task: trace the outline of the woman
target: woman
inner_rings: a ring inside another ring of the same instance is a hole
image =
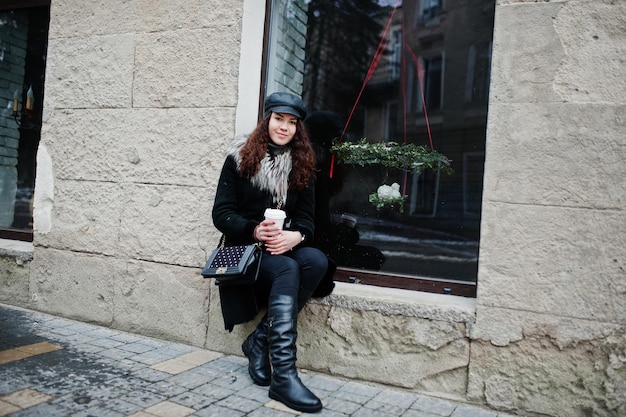
[[[249,362],[249,374],[256,384],[269,387],[269,396],[293,409],[304,412],[316,412],[322,409],[322,403],[299,379],[296,368],[297,315],[311,297],[327,271],[327,257],[320,251],[308,245],[313,241],[315,200],[314,181],[315,157],[302,121],[306,115],[306,109],[300,98],[290,93],[278,92],[268,96],[265,101],[265,116],[248,138],[236,138],[229,150],[221,173],[212,214],[214,224],[225,236],[227,245],[237,245],[261,242],[264,247],[258,280],[252,287],[220,287],[221,304],[226,328],[232,330],[233,326],[254,319],[260,307],[267,306],[267,313],[241,346]],[[264,220],[265,208],[280,208],[287,213],[284,229],[279,229],[274,221]]]

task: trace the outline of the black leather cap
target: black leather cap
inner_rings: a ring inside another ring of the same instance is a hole
[[[264,115],[266,116],[271,112],[292,114],[302,120],[306,119],[307,110],[301,98],[293,94],[285,92],[275,92],[266,97],[264,107]]]

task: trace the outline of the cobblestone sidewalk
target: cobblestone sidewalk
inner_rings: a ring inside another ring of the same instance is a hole
[[[83,417],[159,417],[212,416],[227,417],[250,416],[289,417],[302,414],[268,398],[267,388],[254,385],[247,373],[247,361],[242,357],[225,355],[184,345],[153,339],[0,304],[0,416]],[[300,379],[323,400],[324,409],[315,416],[338,417],[442,417],[506,417],[501,413],[448,401],[412,394],[399,390],[302,371]]]

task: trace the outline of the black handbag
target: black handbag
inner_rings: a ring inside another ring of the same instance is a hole
[[[225,238],[223,235],[219,247],[213,251],[206,263],[201,273],[204,278],[215,278],[215,284],[219,286],[249,285],[254,283],[257,279],[260,267],[261,254],[261,249],[259,244],[231,246],[225,246]]]

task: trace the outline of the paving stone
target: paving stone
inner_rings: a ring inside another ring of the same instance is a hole
[[[389,390],[381,390],[371,401],[375,402],[392,405],[407,409],[416,401],[416,396],[412,394]]]
[[[63,336],[68,336],[75,335],[78,333],[72,329],[70,328],[72,327],[67,327],[65,328],[53,328],[49,330],[49,333],[56,335]]]
[[[247,415],[253,417],[292,417],[295,415],[300,415],[296,412],[289,412],[277,410],[272,408],[262,407]],[[319,414],[315,414],[316,416]]]
[[[199,366],[225,356],[221,353],[210,351],[205,351],[199,350],[187,353],[181,356],[177,357],[178,360]],[[235,361],[240,366],[244,365],[239,361]]]
[[[340,389],[343,391],[373,398],[381,392],[382,389],[351,381],[343,385]]]
[[[352,413],[352,417],[388,417],[391,415],[384,412],[379,411],[366,408],[361,408],[353,414]]]
[[[380,412],[386,415],[400,415],[404,414],[408,407],[397,406],[391,404],[374,401],[369,401],[362,407],[369,409],[375,410]]]
[[[123,345],[119,346],[119,349],[131,352],[137,354],[144,353],[155,349],[155,347],[147,344],[142,343],[138,341],[130,343],[115,337],[111,339],[124,343]]]
[[[217,405],[228,408],[240,411],[246,413],[248,413],[259,407],[263,405],[262,403],[236,395],[231,395],[220,400],[216,402]]]
[[[101,356],[111,359],[120,360],[129,358],[129,357],[134,355],[134,353],[117,348],[114,348],[110,349],[106,349],[99,352],[97,353]]]
[[[162,381],[171,377],[171,375],[167,373],[148,368],[141,368],[131,372],[133,376],[137,377],[149,382],[155,382]]]
[[[184,387],[172,383],[168,381],[158,381],[153,384],[146,389],[148,389],[156,393],[166,395],[168,398],[179,395],[184,392],[188,391],[188,389]]]
[[[97,328],[92,325],[87,324],[83,323],[74,323],[64,328],[67,330],[69,330],[79,334],[82,333],[86,333],[94,330]]]
[[[72,321],[71,320],[62,318],[52,317],[50,320],[46,321],[46,326],[47,326],[51,328],[59,328],[68,327],[76,323]]]
[[[197,417],[240,417],[246,415],[239,411],[234,410],[222,407],[215,405],[202,409],[195,412],[192,416]],[[274,417],[280,417],[274,414],[275,415],[267,415]],[[250,417],[256,414],[249,414]],[[293,417],[293,415],[288,415],[288,417]]]
[[[411,409],[421,411],[427,412],[431,414],[442,416],[450,416],[456,407],[456,404],[452,402],[428,397],[418,397],[411,407]]]
[[[70,410],[58,404],[43,403],[39,405],[14,413],[9,416],[13,417],[65,417],[71,414]]]
[[[205,396],[191,392],[187,391],[176,396],[170,399],[171,401],[191,408],[195,408],[196,410],[204,408],[214,403],[215,400]]]
[[[96,338],[90,336],[86,336],[82,334],[78,333],[71,335],[61,338],[60,338],[68,347],[78,345],[88,344],[94,340],[96,340]]]
[[[215,385],[221,386],[225,388],[237,391],[241,390],[245,388],[254,384],[251,378],[247,375],[248,374],[244,375],[240,373],[231,372],[218,378],[210,382]]]
[[[89,342],[92,345],[105,348],[108,349],[115,348],[124,344],[125,343],[109,338],[99,338]]]
[[[172,376],[169,374],[163,373],[161,374],[167,375],[169,382],[182,386],[188,389],[193,389],[209,382],[213,381],[221,376],[221,374],[213,372],[205,372],[197,371],[198,367],[194,369],[177,375]],[[150,370],[154,372],[158,372],[159,371]]]
[[[43,393],[30,389],[23,389],[0,397],[0,400],[16,406],[22,409],[32,407],[41,403],[46,402],[52,399],[53,397]]]
[[[165,395],[159,394],[149,391],[137,390],[135,391],[129,391],[126,395],[118,397],[120,399],[138,405],[144,408],[148,407],[163,401],[169,398]]]
[[[465,405],[461,405],[456,407],[454,411],[450,417],[498,417],[498,413],[494,411],[490,411],[480,408]]]
[[[140,411],[142,407],[136,404],[134,404],[119,398],[116,398],[106,402],[106,406],[107,408],[127,416],[133,413]]]
[[[257,385],[251,385],[245,389],[238,392],[238,395],[245,398],[255,401],[261,404],[267,402],[269,398],[268,393],[268,387],[261,387]]]
[[[106,349],[105,347],[97,346],[90,343],[92,342],[87,342],[89,343],[78,344],[73,346],[74,349],[80,352],[85,353],[91,353],[93,354],[98,353]]]
[[[172,375],[176,375],[194,368],[198,366],[196,365],[182,361],[177,358],[173,358],[175,359],[170,359],[163,362],[157,363],[151,366],[151,368],[159,371],[168,373]]]
[[[32,355],[26,352],[19,351],[15,349],[11,349],[0,352],[0,365],[7,363],[16,361],[32,356]]]
[[[176,350],[168,348],[159,348],[129,357],[131,360],[145,364],[150,366],[173,359],[180,355],[180,352]]]
[[[0,416],[6,416],[10,414],[15,412],[20,411],[20,408],[14,405],[4,401],[0,399]]]
[[[371,400],[371,397],[367,396],[339,390],[331,393],[330,397],[336,398],[337,399],[349,401],[362,405],[366,404],[367,402]]]
[[[331,410],[343,413],[349,415],[351,415],[359,409],[361,408],[361,405],[357,403],[336,398],[330,397],[323,402],[325,410]]]
[[[127,415],[125,414],[108,408],[104,406],[100,406],[92,407],[88,409],[72,414],[72,417],[124,417]]]
[[[241,369],[242,367],[247,366],[247,363],[243,364],[239,361],[233,361],[232,358],[226,357],[222,357],[208,363],[207,366],[209,368],[222,373],[226,373],[236,371]]]
[[[24,379],[25,376],[21,373],[17,375],[13,372],[8,370],[5,365],[2,369],[2,378],[0,378],[0,396],[31,387],[31,383]]]
[[[142,343],[146,340],[145,339],[139,336],[133,334],[127,333],[120,333],[109,338],[128,344],[141,343],[147,346],[147,343]],[[155,348],[152,345],[151,348]]]
[[[165,401],[160,403],[159,403],[145,409],[144,412],[160,417],[184,417],[188,416],[196,411],[195,409],[188,407],[169,401]]]
[[[192,392],[212,398],[217,401],[235,393],[235,391],[218,386],[211,383],[208,383],[195,388]]]
[[[345,382],[338,379],[334,379],[329,377],[320,375],[316,375],[311,378],[307,381],[307,386],[310,388],[320,388],[329,391],[336,391],[346,384]]]
[[[93,329],[84,333],[87,336],[89,336],[97,338],[110,338],[115,337],[120,335],[120,333],[116,331],[107,328],[94,326]]]
[[[439,417],[442,415],[440,414],[435,414],[424,411],[415,410],[413,409],[408,409],[403,415],[402,413],[402,417]],[[449,417],[449,414],[445,415]]]

